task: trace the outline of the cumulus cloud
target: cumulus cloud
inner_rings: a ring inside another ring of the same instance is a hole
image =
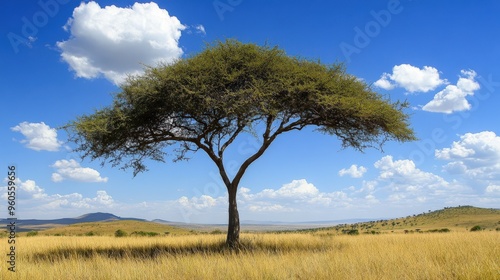
[[[104,209],[108,209],[113,208],[115,203],[113,198],[109,195],[104,190],[100,190],[96,192],[96,196],[92,198],[87,198],[82,195],[78,193],[75,193],[63,195],[58,194],[52,195],[46,199],[48,201],[44,204],[40,206],[43,209],[54,210],[63,208],[76,209],[85,209],[89,210]]]
[[[490,185],[485,189],[486,193],[495,193],[500,194],[500,185]]]
[[[459,141],[452,142],[452,147],[435,150],[435,156],[439,159],[449,161],[443,168],[450,173],[457,174],[463,174],[474,179],[500,179],[500,137],[490,130],[477,133],[467,133],[461,136]]]
[[[224,197],[220,197],[214,198],[208,195],[202,195],[199,197],[193,197],[190,199],[185,196],[183,196],[176,201],[183,207],[199,210],[215,207],[215,206],[227,204],[227,199]]]
[[[260,197],[277,198],[306,198],[313,197],[318,195],[319,191],[313,184],[309,183],[304,179],[299,180],[292,180],[292,183],[285,184],[280,188],[276,190],[270,189],[265,189],[258,194]]]
[[[251,193],[250,189],[243,188],[240,192],[240,198],[245,205],[248,205],[248,209],[252,211],[269,211],[273,209],[277,211],[297,211],[300,209],[306,208],[310,205],[328,207],[344,205],[350,202],[351,200],[344,191],[322,192],[311,183],[307,182],[304,178],[298,180],[293,180],[289,183],[283,185],[277,189],[265,189],[254,194]]]
[[[418,169],[412,160],[405,159],[401,160],[394,160],[392,156],[388,155],[375,162],[374,166],[381,172],[375,182],[380,186],[379,189],[384,191],[388,202],[395,203],[421,203],[426,201],[431,198],[436,199],[444,199],[453,194],[462,193],[468,191],[463,186],[456,184],[451,184],[438,175]]]
[[[394,160],[392,156],[388,155],[375,162],[374,165],[380,172],[379,178],[383,180],[389,180],[394,183],[393,188],[394,190],[398,190],[402,189],[412,191],[420,190],[422,188],[436,188],[446,186],[448,183],[442,178],[432,173],[422,171],[416,167],[415,163],[411,160],[406,159],[402,160]]]
[[[16,191],[16,199],[18,199],[18,203],[24,206],[16,212],[21,216],[28,218],[50,218],[50,215],[55,213],[60,214],[62,210],[66,211],[69,218],[73,214],[81,214],[81,210],[90,211],[98,210],[103,211],[108,210],[117,206],[114,200],[105,190],[98,190],[95,197],[84,197],[81,193],[58,194],[49,194],[34,181],[29,179],[24,181],[17,177],[15,182],[18,187]],[[0,188],[3,199],[7,200],[7,185]],[[49,215],[45,217],[39,217],[40,213]]]
[[[57,139],[57,133],[56,129],[50,127],[43,122],[39,123],[33,123],[23,122],[18,125],[11,128],[12,131],[19,132],[23,134],[27,138],[19,142],[26,144],[25,145],[29,148],[38,151],[58,151],[62,143],[62,142]]]
[[[427,92],[434,89],[439,86],[448,82],[446,80],[440,79],[438,69],[429,66],[425,66],[421,69],[409,64],[394,65],[392,74],[387,73],[383,73],[380,79],[373,84],[376,86],[388,90],[400,87],[411,93],[416,92]]]
[[[365,167],[361,166],[358,167],[357,165],[351,165],[349,169],[342,169],[337,173],[341,176],[348,175],[352,177],[353,178],[359,178],[363,176],[363,175],[367,170]]]
[[[108,178],[107,177],[103,178],[101,177],[99,172],[91,168],[81,167],[79,163],[72,159],[70,160],[59,160],[54,163],[51,167],[55,168],[56,172],[52,174],[52,181],[56,182],[60,182],[64,180],[71,180],[83,182],[107,182]]]
[[[26,199],[32,199],[30,198],[40,199],[46,197],[45,190],[38,186],[34,180],[29,180],[23,181],[19,178],[16,178],[15,183],[17,187],[16,198],[21,200]],[[1,190],[5,191],[2,195],[2,199],[8,200],[7,199],[7,187],[2,187]]]
[[[122,83],[129,74],[142,74],[142,64],[149,65],[155,65],[161,62],[169,63],[179,58],[183,52],[178,43],[181,36],[181,31],[187,28],[174,16],[170,16],[167,10],[161,8],[154,2],[141,4],[136,2],[132,7],[123,8],[112,6],[101,7],[94,0],[87,3],[82,2],[79,7],[75,8],[72,16],[64,27],[71,34],[68,40],[57,43],[58,48],[62,51],[61,56],[74,72],[77,77],[91,79],[102,75],[109,80],[118,85]],[[204,30],[201,25],[196,30]]]
[[[474,95],[474,91],[477,91],[480,87],[479,83],[475,80],[476,72],[472,70],[462,70],[460,76],[456,85],[449,85],[444,89],[436,94],[431,101],[422,107],[424,111],[444,113],[449,114],[458,111],[470,110],[471,106],[465,97]]]

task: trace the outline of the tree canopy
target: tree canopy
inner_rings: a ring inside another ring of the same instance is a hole
[[[380,148],[387,140],[410,141],[416,139],[413,130],[409,127],[408,116],[403,110],[409,105],[405,102],[393,102],[374,91],[360,79],[346,73],[344,67],[338,64],[326,65],[316,61],[290,56],[277,47],[263,46],[242,43],[235,40],[227,40],[209,45],[198,54],[167,64],[146,68],[143,75],[130,77],[114,97],[113,104],[88,115],[81,116],[66,126],[72,140],[78,145],[77,149],[84,156],[133,169],[134,175],[147,169],[144,162],[147,158],[162,162],[170,155],[174,161],[186,159],[188,153],[201,150],[207,153],[217,166],[230,195],[230,228],[236,221],[231,221],[231,196],[236,197],[236,191],[240,180],[248,166],[261,156],[278,135],[293,130],[300,130],[307,126],[313,126],[320,132],[340,138],[344,147],[352,147],[361,151],[368,147]],[[254,132],[261,141],[261,147],[242,163],[234,178],[229,178],[225,170],[223,158],[225,150],[241,133]],[[256,134],[256,126],[262,127],[263,133]],[[237,223],[239,234],[239,219]]]

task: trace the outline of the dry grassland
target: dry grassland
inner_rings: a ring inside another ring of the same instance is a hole
[[[390,234],[350,236],[344,235],[321,235],[310,233],[272,234],[242,234],[244,248],[238,252],[227,251],[223,245],[225,235],[194,235],[151,237],[69,236],[50,236],[18,237],[16,241],[16,273],[8,272],[3,260],[0,272],[1,279],[168,279],[500,279],[500,233],[494,231],[476,232],[427,233],[423,234]],[[7,252],[7,240],[3,237],[0,241],[3,257]]]

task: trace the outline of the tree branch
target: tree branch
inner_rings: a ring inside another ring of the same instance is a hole
[[[235,131],[225,143],[223,144],[221,148],[219,148],[218,154],[221,159],[223,156],[223,154],[226,148],[232,143],[245,127],[245,125],[240,123]]]
[[[272,123],[274,122],[274,116],[268,115],[266,122],[266,129],[263,135],[263,143],[257,152],[244,161],[237,172],[231,183],[231,187],[237,187],[240,181],[246,170],[250,165],[252,163],[262,155],[276,137],[277,135],[276,133],[270,136],[271,132]]]
[[[224,183],[228,189],[229,191],[229,187],[231,184],[231,182],[224,167],[223,163],[222,158],[217,156],[210,145],[205,145],[199,141],[198,140],[195,144],[201,149],[207,153],[207,154],[217,166],[220,174]]]

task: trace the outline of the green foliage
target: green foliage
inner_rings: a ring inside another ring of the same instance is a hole
[[[28,237],[37,236],[39,232],[37,231],[31,231],[29,232],[28,232],[26,236]]]
[[[356,229],[350,229],[352,230],[347,230],[345,233],[349,235],[358,235],[359,233],[360,232]]]
[[[211,230],[210,234],[223,234],[224,232],[218,229],[216,229],[212,231]]]
[[[85,236],[94,236],[97,234],[95,232],[91,231],[87,232],[86,231]]]
[[[101,158],[115,165],[122,164],[123,168],[134,168],[134,174],[145,170],[144,160],[148,158],[160,161],[164,160],[166,146],[179,144],[174,160],[186,159],[186,153],[203,149],[215,161],[220,158],[226,147],[243,131],[252,132],[258,123],[264,123],[267,129],[264,135],[263,144],[266,148],[279,134],[293,130],[300,130],[306,126],[315,126],[319,131],[339,137],[344,146],[361,150],[367,147],[378,147],[388,140],[408,141],[415,140],[414,132],[409,128],[408,117],[403,111],[409,105],[405,102],[392,102],[373,91],[362,81],[346,73],[342,65],[325,65],[318,62],[287,56],[285,52],[277,47],[261,46],[240,43],[234,39],[209,45],[200,53],[171,64],[147,68],[144,75],[132,77],[122,86],[122,91],[115,96],[113,104],[90,115],[83,116],[65,126],[70,135],[70,139],[79,145],[78,150],[93,159]]]
[[[471,232],[476,231],[480,231],[484,229],[480,226],[478,225],[474,226],[470,229]]]
[[[446,228],[441,228],[443,229],[434,229],[428,230],[428,232],[435,233],[435,232],[442,233],[450,232],[450,229]]]
[[[151,237],[159,235],[159,233],[155,232],[149,232],[139,231],[135,231],[131,233],[131,235],[142,236],[147,236]]]
[[[115,237],[123,237],[127,236],[127,233],[124,231],[120,229],[119,228],[116,232],[115,230]]]

